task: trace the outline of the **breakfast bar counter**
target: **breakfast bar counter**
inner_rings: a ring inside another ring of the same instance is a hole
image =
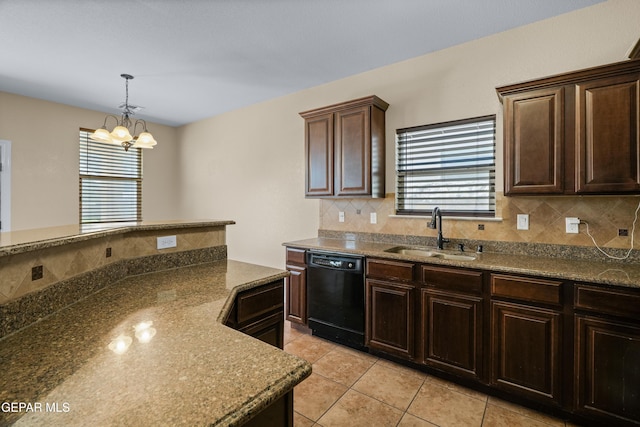
[[[311,366],[305,361],[249,336],[223,325],[238,292],[280,280],[289,275],[285,271],[225,259],[217,261],[126,277],[0,340],[0,425],[125,426],[160,425],[240,425],[286,394],[311,373]]]

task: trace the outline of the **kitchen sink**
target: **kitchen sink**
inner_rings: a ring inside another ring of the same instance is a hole
[[[460,252],[454,252],[441,250],[433,248],[426,248],[403,246],[396,246],[383,251],[385,252],[406,255],[424,257],[435,257],[448,260],[469,261],[476,260],[476,255],[466,254]]]

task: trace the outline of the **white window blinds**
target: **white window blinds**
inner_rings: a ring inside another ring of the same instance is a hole
[[[495,115],[476,118],[397,130],[396,144],[397,148],[396,166],[397,178],[396,201],[396,213],[401,214],[428,214],[434,207],[438,207],[447,215],[474,216],[495,216]]]
[[[80,220],[82,224],[113,222],[122,222],[139,221],[143,218],[141,214],[142,198],[142,158],[141,149],[131,147],[127,152],[122,147],[93,141],[88,138],[92,130],[80,129],[79,177],[80,195]]]

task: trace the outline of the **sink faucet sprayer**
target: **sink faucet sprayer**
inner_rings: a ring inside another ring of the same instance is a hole
[[[443,244],[449,242],[449,239],[444,239],[442,232],[442,215],[439,207],[434,207],[432,211],[432,217],[430,222],[428,222],[427,227],[431,229],[438,229],[437,242],[437,249],[443,249]]]

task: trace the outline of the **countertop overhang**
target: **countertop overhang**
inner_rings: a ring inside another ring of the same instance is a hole
[[[0,425],[14,422],[18,425],[110,425],[125,426],[158,425],[239,425],[288,392],[312,372],[308,362],[223,325],[235,295],[240,291],[288,277],[287,271],[229,260],[209,263],[129,277],[106,287],[84,299],[0,340]],[[134,327],[142,322],[151,322],[156,332],[150,342],[136,340]],[[120,336],[130,336],[131,344],[123,354],[116,354],[108,345]]]
[[[447,260],[439,258],[415,256],[385,252],[398,244],[383,243],[354,240],[326,238],[319,237],[283,243],[283,246],[363,255],[369,257],[380,257],[390,259],[405,260],[429,264],[446,265],[497,272],[523,274],[581,282],[585,282],[617,286],[640,288],[640,266],[636,263],[624,263],[599,260],[588,260],[553,257],[518,255],[488,252],[477,254],[477,259],[473,261]]]

